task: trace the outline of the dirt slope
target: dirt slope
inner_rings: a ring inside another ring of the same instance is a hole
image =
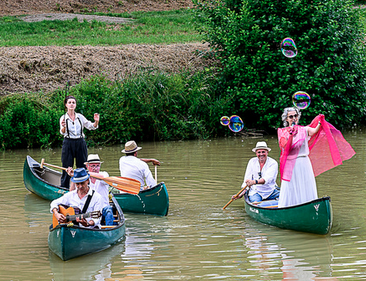
[[[73,85],[95,74],[102,74],[107,75],[109,79],[118,79],[141,69],[152,68],[174,73],[182,68],[189,68],[193,71],[203,68],[208,63],[194,53],[197,49],[202,52],[208,49],[206,44],[195,43],[191,44],[153,45],[123,45],[110,47],[76,46],[59,47],[55,46],[41,47],[0,47],[0,94],[35,92],[42,90],[46,92],[65,87],[67,80]],[[109,11],[114,12],[146,10],[165,10],[192,7],[192,1],[155,0],[157,1],[145,0],[59,0],[0,0],[0,15],[18,15],[23,14],[36,15],[46,13],[77,13],[87,9],[91,9],[103,12]]]
[[[118,13],[128,11],[128,12],[135,11],[159,11],[193,7],[192,0],[0,0],[0,16],[9,15],[34,14],[59,12],[76,13],[84,11],[113,12]]]

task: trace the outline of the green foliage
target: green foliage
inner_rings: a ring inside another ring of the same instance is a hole
[[[365,89],[365,51],[363,45],[363,37],[358,10],[353,8],[353,2],[346,0],[314,0],[310,2],[302,0],[231,0],[221,1],[212,0],[196,2],[198,8],[197,17],[201,21],[200,31],[215,50],[222,64],[220,79],[227,89],[225,93],[233,98],[232,106],[244,120],[245,124],[264,128],[281,126],[280,115],[283,108],[292,105],[291,96],[298,91],[305,91],[312,96],[311,106],[302,113],[302,124],[307,124],[316,114],[323,113],[330,122],[337,126],[351,126],[355,123],[364,124],[366,100]],[[298,49],[298,55],[294,58],[287,58],[281,53],[280,42],[287,37],[293,38]]]
[[[86,140],[89,146],[123,143],[131,139],[148,141],[157,140],[177,140],[199,138],[203,139],[223,133],[227,129],[219,125],[220,116],[228,111],[228,101],[220,96],[215,96],[216,88],[216,83],[209,70],[202,73],[198,72],[193,74],[185,72],[170,75],[153,71],[147,71],[115,81],[110,81],[102,76],[95,76],[67,90],[58,90],[47,95],[43,94],[14,95],[3,97],[0,101],[0,114],[3,121],[0,125],[0,140],[2,149],[33,147],[51,147],[61,145],[62,137],[59,131],[59,119],[65,111],[63,104],[64,97],[69,94],[74,95],[77,101],[76,111],[84,115],[87,119],[93,121],[93,113],[100,113],[100,124],[98,129],[93,131],[85,130]]]
[[[27,148],[35,146],[45,147],[49,147],[60,142],[60,136],[54,132],[59,128],[58,121],[61,114],[59,110],[49,110],[47,106],[48,102],[43,96],[39,97],[32,95],[19,96],[9,96],[4,98],[0,101],[1,115],[2,122],[0,124],[0,141],[2,149],[15,148]]]
[[[43,46],[56,45],[60,46],[73,45],[94,45],[141,44],[145,44],[195,42],[200,40],[200,36],[195,29],[193,23],[195,20],[194,15],[189,9],[183,10],[160,12],[140,12],[117,14],[110,13],[106,14],[100,13],[92,13],[96,15],[104,15],[127,18],[130,20],[123,24],[118,24],[101,22],[94,20],[91,22],[86,21],[80,22],[76,18],[64,21],[59,20],[36,22],[25,22],[17,17],[0,17],[0,46]]]

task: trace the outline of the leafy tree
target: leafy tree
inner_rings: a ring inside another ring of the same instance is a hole
[[[292,95],[298,91],[307,92],[312,98],[310,107],[303,111],[302,124],[308,123],[316,114],[323,113],[330,122],[337,126],[344,127],[365,123],[365,109],[366,103],[365,86],[365,50],[363,46],[363,35],[358,10],[353,8],[353,2],[348,0],[314,0],[310,1],[300,0],[210,0],[206,1],[196,0],[197,16],[201,24],[199,28],[205,39],[211,45],[222,64],[219,78],[226,90],[226,95],[232,97],[232,107],[244,120],[245,124],[264,128],[281,126],[280,115],[283,108],[292,105]],[[292,38],[297,46],[298,54],[292,58],[284,57],[280,47],[281,40],[288,37]]]

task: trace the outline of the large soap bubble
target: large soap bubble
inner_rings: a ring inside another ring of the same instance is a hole
[[[230,124],[228,126],[230,130],[236,133],[241,131],[244,127],[244,124],[242,120],[239,116],[235,115],[232,115],[230,118]]]
[[[284,38],[286,39],[283,39],[280,46],[281,46],[281,50],[283,54],[284,55],[289,58],[292,58],[296,56],[298,52],[297,53],[297,48],[295,43],[293,39],[289,38]]]
[[[310,95],[305,92],[299,91],[294,94],[292,98],[293,105],[300,109],[305,109],[309,107],[311,100]]]

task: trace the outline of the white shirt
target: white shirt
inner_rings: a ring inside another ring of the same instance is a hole
[[[90,130],[94,130],[98,128],[98,126],[94,127],[92,122],[86,119],[82,114],[76,113],[75,114],[75,121],[74,121],[69,117],[68,113],[65,113],[65,114],[61,116],[59,123],[60,123],[60,133],[65,137],[67,137],[71,139],[78,139],[82,137],[84,138],[85,136],[83,132],[82,132],[84,128],[86,128]],[[66,123],[65,132],[64,134],[61,130],[63,128],[61,124],[64,119]]]
[[[273,191],[276,187],[276,180],[278,172],[278,163],[273,159],[267,156],[267,159],[261,171],[260,169],[260,165],[259,161],[257,157],[255,157],[249,160],[246,170],[242,187],[243,189],[246,185],[245,180],[258,180],[262,177],[266,182],[263,184],[252,185],[250,189],[249,194],[251,196],[258,192],[261,195],[263,199],[266,199]],[[259,172],[261,172],[261,177],[259,176]]]
[[[134,156],[124,156],[120,158],[119,162],[119,166],[120,172],[122,177],[126,177],[138,180],[141,182],[140,190],[143,190],[144,185],[146,180],[146,185],[150,187],[152,187],[156,185],[157,184],[153,177],[151,172],[148,166],[145,162]]]
[[[93,182],[90,180],[89,185],[90,188],[94,190],[101,195],[102,199],[102,204],[103,208],[107,206],[109,206],[109,183],[108,185],[105,181],[96,179],[95,183],[91,183]],[[109,177],[109,174],[106,172],[98,172],[105,177]]]
[[[55,207],[59,210],[58,206],[61,204],[72,207],[78,207],[82,211],[86,201],[89,194],[91,195],[92,194],[92,190],[90,187],[87,195],[85,195],[81,200],[79,197],[77,193],[77,189],[74,190],[67,193],[61,197],[52,201],[51,203],[50,212],[53,213],[52,211]],[[101,211],[102,211],[103,208],[102,203],[102,198],[100,194],[96,192],[94,192],[94,194],[86,211],[86,212]],[[99,227],[100,225],[101,217],[99,218],[86,218],[87,221],[93,220],[95,225]]]

